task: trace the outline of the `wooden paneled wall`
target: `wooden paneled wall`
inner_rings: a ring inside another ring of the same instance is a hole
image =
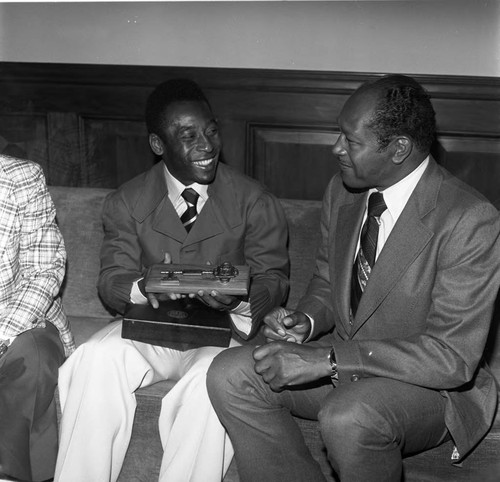
[[[328,181],[339,168],[330,150],[338,134],[336,119],[345,100],[363,82],[380,74],[233,69],[25,63],[0,63],[0,151],[27,157],[41,163],[51,185],[114,187],[150,167],[156,160],[150,151],[143,119],[144,106],[148,95],[157,84],[171,77],[188,77],[198,82],[205,91],[219,120],[223,136],[225,161],[263,182],[279,197],[302,199],[320,199]],[[443,165],[481,191],[494,202],[500,202],[500,78],[426,76],[414,76],[431,94],[437,115],[438,137],[433,153]]]

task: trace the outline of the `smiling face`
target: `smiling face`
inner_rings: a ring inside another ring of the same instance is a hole
[[[361,93],[355,93],[345,104],[339,117],[340,134],[333,148],[333,153],[338,158],[343,181],[349,188],[362,189],[376,188],[383,189],[393,184],[397,175],[396,166],[393,162],[394,151],[390,143],[387,148],[379,152],[379,146],[375,133],[367,127],[375,108],[376,98],[374,94],[366,91]]]
[[[150,134],[150,145],[155,154],[160,155],[172,175],[186,186],[195,182],[201,184],[207,184],[212,182],[215,176],[222,144],[218,129],[217,123],[209,107],[205,102],[197,101],[179,101],[169,105],[164,114],[164,121],[160,132]]]

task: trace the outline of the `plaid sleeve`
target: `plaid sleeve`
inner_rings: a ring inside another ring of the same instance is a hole
[[[37,326],[43,326],[47,315],[54,307],[54,299],[58,294],[64,277],[66,256],[63,240],[55,221],[55,209],[48,191],[41,168],[34,163],[26,163],[23,168],[16,170],[12,177],[12,188],[9,198],[1,198],[2,208],[2,229],[9,229],[9,236],[0,263],[0,338],[9,338]],[[11,221],[6,223],[4,218]]]

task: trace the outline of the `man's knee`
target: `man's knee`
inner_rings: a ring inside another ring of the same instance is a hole
[[[13,407],[19,414],[28,413],[35,420],[44,415],[48,408],[53,402],[55,390],[57,383],[58,369],[64,359],[64,351],[56,329],[37,328],[20,334],[14,341],[9,350],[2,381],[2,389],[4,393],[9,393],[9,401],[4,407]],[[55,419],[55,410],[53,414]]]
[[[48,378],[57,380],[57,373],[60,366],[65,360],[64,350],[57,331],[52,325],[45,328],[38,328],[21,333],[14,341],[12,345],[12,360],[22,360],[22,365],[26,373],[33,373],[35,381],[38,378]]]
[[[203,347],[193,350],[193,356],[189,359],[188,357],[186,364],[186,368],[190,370],[194,370],[198,372],[203,372],[205,375],[212,362],[217,355],[224,350],[224,348],[211,346],[206,346],[208,347]]]
[[[331,453],[336,453],[340,450],[351,450],[357,446],[387,446],[396,442],[396,437],[391,423],[384,414],[366,400],[361,400],[349,397],[330,397],[323,406],[318,415],[321,433],[326,446]]]
[[[220,353],[215,357],[210,366],[207,373],[207,390],[214,406],[223,405],[229,393],[238,392],[241,388],[242,383],[248,378],[244,375],[253,369],[252,347],[238,347],[236,348],[230,348]]]

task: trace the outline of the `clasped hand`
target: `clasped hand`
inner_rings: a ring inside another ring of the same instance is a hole
[[[211,290],[207,291],[203,290],[199,290],[195,293],[184,294],[176,293],[147,293],[146,295],[149,302],[153,308],[158,309],[160,301],[174,300],[186,297],[198,299],[211,308],[221,311],[228,311],[236,307],[240,302],[240,300],[234,296],[222,294],[215,290]],[[171,264],[171,256],[169,253],[165,253],[163,264]]]
[[[308,336],[311,330],[311,322],[308,316],[301,312],[286,309],[278,306],[265,316],[264,321],[265,325],[264,330],[264,334],[268,342],[275,341],[285,341],[298,343],[302,343]]]

